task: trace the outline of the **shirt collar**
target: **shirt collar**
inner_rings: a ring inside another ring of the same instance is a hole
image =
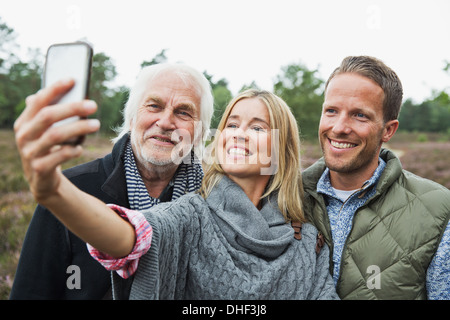
[[[319,180],[317,184],[317,192],[324,194],[328,196],[336,198],[335,193],[331,185],[329,174],[329,168],[326,168]],[[376,169],[371,178],[364,182],[360,189],[357,191],[359,192],[367,190],[372,186],[376,185],[387,163],[380,157],[379,158],[378,166]]]

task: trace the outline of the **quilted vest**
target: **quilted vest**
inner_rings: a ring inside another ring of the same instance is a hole
[[[352,228],[343,250],[339,277],[336,289],[341,299],[426,299],[426,271],[437,249],[450,217],[450,190],[429,180],[418,177],[402,169],[400,162],[393,153],[383,149],[380,155],[387,164],[376,187],[375,195],[364,204],[355,214]],[[303,176],[305,191],[305,210],[307,217],[323,234],[332,252],[333,248],[330,225],[327,214],[325,201],[322,196],[316,192],[316,184],[325,168],[323,158],[311,167],[304,171]]]

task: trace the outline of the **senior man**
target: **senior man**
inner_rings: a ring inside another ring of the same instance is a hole
[[[204,75],[192,68],[182,64],[158,64],[142,69],[131,91],[123,112],[124,121],[118,132],[112,152],[104,157],[67,170],[63,172],[77,187],[106,203],[115,203],[132,209],[143,210],[159,203],[173,200],[200,187],[203,176],[200,156],[207,136],[213,111],[213,99],[210,85]],[[12,299],[111,299],[111,274],[89,256],[85,243],[69,231],[45,208],[38,204],[26,235],[10,297]],[[65,117],[75,114],[85,116],[94,113],[97,107],[93,101],[76,102],[58,109],[54,106],[47,106],[60,94],[66,92],[74,85],[72,80],[60,82],[27,98],[27,109],[29,121],[22,121],[24,117],[19,117],[15,124],[16,140],[23,161],[39,169],[39,160],[44,157],[53,157],[56,161],[68,153],[81,153],[81,148],[63,144],[59,149],[49,149],[47,154],[37,154],[33,149],[51,139],[64,140],[64,135],[74,130],[97,131],[99,124],[97,120],[85,120],[85,127],[68,125],[47,130],[49,121],[53,123],[56,117]]]

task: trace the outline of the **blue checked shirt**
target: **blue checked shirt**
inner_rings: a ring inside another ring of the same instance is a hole
[[[375,186],[377,183],[386,165],[385,161],[379,158],[379,164],[372,177],[364,183],[362,188],[355,191],[346,199],[332,188],[329,177],[329,168],[326,169],[319,180],[317,186],[317,192],[323,194],[328,200],[327,210],[331,227],[332,236],[334,244],[333,259],[334,266],[333,277],[336,286],[339,275],[342,252],[347,238],[351,230],[353,218],[355,213],[367,200],[373,196],[376,190]],[[450,222],[449,222],[437,251],[427,270],[426,286],[429,300],[450,300]]]

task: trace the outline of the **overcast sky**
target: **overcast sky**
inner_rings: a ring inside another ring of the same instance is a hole
[[[166,0],[154,1],[130,0],[126,1],[104,0],[71,1],[67,0],[20,0],[4,1],[0,6],[0,18],[18,33],[17,41],[25,53],[26,48],[40,48],[44,54],[51,43],[65,42],[87,39],[93,46],[95,52],[103,52],[112,58],[119,74],[116,83],[131,86],[144,60],[150,60],[164,48],[171,63],[180,61],[213,75],[215,80],[226,78],[234,95],[244,85],[255,81],[261,88],[271,90],[275,79],[282,67],[288,64],[301,62],[311,69],[319,68],[319,77],[325,80],[346,55],[371,55],[380,58],[395,70],[403,82],[405,98],[413,98],[417,103],[430,96],[432,89],[440,90],[450,87],[450,76],[442,71],[446,61],[450,61],[450,0],[429,0],[425,1],[405,0],[372,1],[360,0],[320,0],[312,1],[290,0]]]

